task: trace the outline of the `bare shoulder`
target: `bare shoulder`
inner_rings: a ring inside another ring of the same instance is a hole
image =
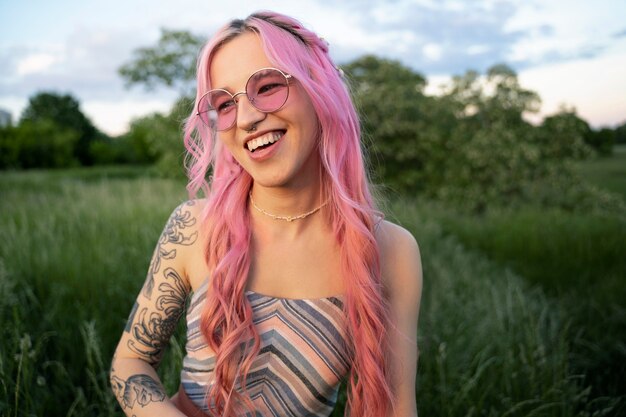
[[[176,215],[177,213],[182,214],[188,218],[192,219],[191,218],[199,220],[202,214],[202,212],[206,204],[206,199],[192,199],[183,202],[176,207],[173,212],[172,216]]]
[[[164,229],[162,238],[166,237],[165,241],[170,245],[174,245],[191,246],[197,241],[197,237],[200,231],[200,222],[204,203],[203,200],[187,200],[176,207],[171,214]]]
[[[379,245],[388,247],[390,245],[395,248],[394,246],[403,246],[408,245],[416,247],[417,246],[417,242],[413,234],[403,227],[387,220],[383,220],[380,225],[376,233]]]
[[[392,299],[402,303],[402,299],[412,303],[421,298],[422,282],[422,270],[420,248],[415,238],[407,229],[388,221],[383,221],[377,231],[376,236],[379,246],[383,279]]]

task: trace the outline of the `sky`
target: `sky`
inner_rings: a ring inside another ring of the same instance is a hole
[[[329,42],[331,54],[336,63],[341,64],[367,54],[398,60],[428,78],[427,92],[433,94],[453,75],[461,75],[471,69],[482,73],[496,63],[506,63],[517,72],[522,87],[536,91],[542,99],[542,108],[536,120],[556,112],[563,106],[573,109],[594,127],[613,127],[626,121],[626,0],[573,1],[569,0],[334,0],[275,0],[261,1],[225,0],[215,1],[201,0],[0,0],[0,108],[10,112],[15,123],[32,95],[42,91],[70,94],[79,100],[82,110],[100,130],[112,135],[124,134],[133,119],[154,112],[167,112],[178,94],[176,90],[161,89],[146,91],[140,86],[126,88],[117,71],[119,67],[132,60],[134,49],[156,45],[162,28],[189,31],[207,38],[219,27],[233,18],[242,18],[257,10],[268,9],[291,15]]]

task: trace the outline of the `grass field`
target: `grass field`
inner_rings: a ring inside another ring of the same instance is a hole
[[[623,376],[626,372],[626,259],[624,252],[626,237],[626,224],[623,214],[572,212],[541,207],[526,207],[514,210],[489,210],[481,216],[467,216],[440,206],[427,205],[429,218],[436,219],[445,232],[458,238],[467,249],[476,250],[501,266],[510,269],[524,278],[531,286],[540,288],[561,306],[568,316],[575,337],[572,341],[570,368],[584,377],[582,383],[589,388],[593,397],[621,398],[620,412],[625,412],[626,380]],[[576,164],[576,170],[584,180],[597,187],[626,198],[626,146],[617,147],[612,156],[586,160]]]
[[[1,173],[0,183],[0,416],[122,416],[108,386],[109,361],[136,295],[142,285],[154,245],[171,210],[185,198],[184,183],[147,177],[137,168]],[[582,325],[572,313],[575,300],[585,300],[584,285],[576,292],[557,291],[519,266],[506,249],[501,257],[487,254],[490,250],[463,236],[461,224],[454,227],[430,205],[397,200],[389,204],[394,218],[412,231],[420,243],[424,265],[425,284],[419,334],[421,352],[417,396],[420,415],[449,416],[558,416],[617,415],[625,410],[623,398],[592,386],[606,379],[591,380],[585,372],[598,362],[596,350],[579,351],[579,345],[589,345],[588,333],[579,331]],[[590,247],[603,246],[601,256],[573,265],[567,252],[557,258],[568,268],[579,268],[587,262],[599,263],[613,255],[610,239],[605,242],[605,232],[624,230],[609,224],[589,222],[581,218],[573,236],[595,238]],[[159,371],[169,393],[173,393],[178,385],[182,340],[180,332]],[[505,229],[503,220],[491,231],[497,235]],[[624,291],[618,282],[615,287],[608,286],[605,291]],[[505,237],[498,248],[510,245]],[[617,328],[624,320],[614,316]],[[537,262],[547,262],[541,256],[532,258]],[[521,216],[517,223],[533,221],[528,219]],[[546,221],[540,228],[549,228],[552,222]],[[617,333],[612,343],[620,344]],[[340,407],[334,415],[342,415]]]
[[[626,200],[626,145],[615,145],[613,155],[606,157],[597,157],[593,159],[582,161],[576,164],[577,172],[584,178],[591,183],[599,187],[620,195]]]

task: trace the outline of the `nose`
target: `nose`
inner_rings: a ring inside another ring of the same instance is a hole
[[[238,128],[245,130],[250,130],[250,128],[261,121],[266,117],[266,113],[262,112],[254,107],[246,95],[244,93],[235,99],[237,106],[237,118],[236,122]]]

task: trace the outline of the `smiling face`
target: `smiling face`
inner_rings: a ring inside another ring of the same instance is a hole
[[[289,95],[284,105],[277,112],[263,113],[251,105],[247,97],[243,94],[238,96],[236,123],[228,130],[218,132],[217,136],[243,168],[251,175],[257,185],[268,187],[296,187],[308,185],[318,180],[319,160],[317,145],[319,134],[319,125],[314,108],[308,96],[298,81],[291,77],[289,81]],[[209,68],[212,88],[226,90],[233,94],[244,91],[249,77],[262,68],[274,67],[265,54],[261,41],[255,33],[246,32],[229,41],[216,52]]]

